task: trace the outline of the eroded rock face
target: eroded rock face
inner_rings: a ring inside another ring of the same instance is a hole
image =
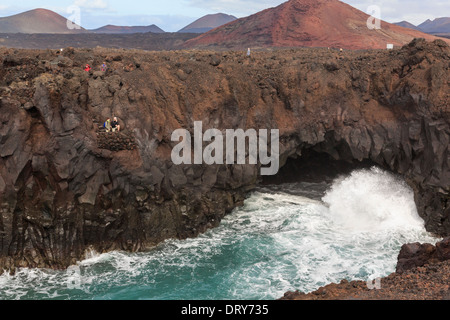
[[[448,150],[449,138],[449,48],[444,42],[416,40],[398,51],[339,52],[322,49],[304,49],[254,53],[249,60],[244,53],[195,51],[159,52],[66,49],[61,52],[0,49],[0,260],[0,266],[65,267],[83,257],[84,251],[91,247],[100,252],[117,249],[136,251],[147,249],[165,239],[191,237],[219,224],[224,215],[243,202],[246,194],[256,186],[260,179],[258,165],[174,165],[170,159],[171,150],[178,143],[170,140],[175,129],[186,128],[192,132],[194,121],[203,121],[203,129],[280,129],[281,164],[310,150],[344,161],[369,161],[403,176],[414,189],[418,208],[429,230],[442,235],[450,235]],[[113,148],[98,136],[99,124],[113,116],[118,117],[125,137]],[[82,70],[87,62],[95,68],[90,73]],[[103,60],[107,62],[108,71],[99,72]]]

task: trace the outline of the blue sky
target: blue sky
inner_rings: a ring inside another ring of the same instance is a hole
[[[135,0],[38,0],[1,0],[0,7],[0,17],[12,15],[36,8],[44,8],[52,10],[66,17],[70,17],[71,13],[67,10],[73,5],[79,6],[81,15],[81,24],[84,28],[91,29],[97,28],[107,24],[124,25],[146,25],[155,24],[164,30],[170,32],[177,31],[203,15],[221,12],[234,15],[239,18],[247,16],[267,8],[277,6],[287,0],[168,0],[164,1],[158,0],[139,1]],[[417,25],[426,20],[450,15],[450,7],[449,0],[342,0],[345,2],[367,13],[368,6],[377,5],[381,8],[381,19],[390,22],[395,22],[406,20]]]

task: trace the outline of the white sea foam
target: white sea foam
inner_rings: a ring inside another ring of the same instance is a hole
[[[418,215],[414,200],[414,196],[412,191],[403,181],[391,174],[374,167],[370,170],[365,170],[355,171],[349,176],[344,179],[335,182],[331,188],[322,199],[328,205],[330,212],[330,217],[349,231],[353,230],[358,232],[363,231],[369,231],[404,228],[423,228],[423,222]]]
[[[147,253],[132,254],[121,252],[113,252],[105,254],[89,253],[84,261],[78,263],[80,279],[72,278],[74,274],[56,271],[20,269],[15,276],[0,275],[0,299],[27,299],[31,298],[54,299],[273,299],[281,297],[288,290],[312,291],[328,283],[354,279],[367,280],[388,275],[395,270],[397,255],[402,244],[408,242],[425,242],[434,243],[439,240],[427,234],[415,208],[412,191],[405,183],[389,173],[374,168],[370,170],[356,171],[347,177],[333,183],[320,202],[313,184],[308,185],[309,190],[296,190],[305,188],[305,184],[293,184],[286,186],[286,192],[278,186],[272,190],[266,188],[252,194],[241,208],[237,209],[223,220],[220,226],[196,238],[182,241],[169,240]],[[66,284],[72,282],[80,282],[80,288],[69,290]],[[315,200],[301,195],[312,194]]]

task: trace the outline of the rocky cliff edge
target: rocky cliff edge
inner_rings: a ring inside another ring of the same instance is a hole
[[[169,157],[172,149],[171,133],[178,128],[193,130],[193,121],[203,121],[203,129],[280,129],[280,166],[290,161],[307,161],[308,150],[328,155],[333,159],[355,163],[367,161],[403,176],[414,190],[417,207],[429,231],[445,236],[450,234],[449,203],[449,73],[450,49],[446,42],[417,39],[399,50],[347,51],[319,49],[272,50],[253,52],[250,59],[244,52],[183,51],[153,52],[97,49],[93,50],[64,49],[60,51],[0,49],[0,269],[19,267],[41,267],[64,268],[82,258],[89,247],[101,252],[112,250],[143,251],[166,239],[192,237],[219,224],[224,215],[240,204],[261,179],[257,165],[174,165]],[[104,137],[102,122],[113,116],[117,116],[122,127],[121,135]],[[87,62],[94,68],[88,72],[82,70]],[[108,65],[107,71],[99,71],[103,61]]]

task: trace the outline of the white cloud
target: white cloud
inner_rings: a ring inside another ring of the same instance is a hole
[[[425,1],[421,0],[340,0],[362,11],[367,13],[367,9],[372,5],[376,5],[380,7],[382,20],[389,22],[397,22],[410,19],[412,23],[420,23],[429,18],[446,16],[450,16],[448,0],[429,0]],[[271,7],[275,7],[288,0],[194,0],[183,0],[187,5],[192,7],[205,9],[214,12],[221,12],[234,15],[238,17],[243,17]]]
[[[239,17],[242,17],[250,15],[268,8],[275,7],[288,0],[186,0],[187,4],[194,7],[210,10],[212,12],[218,12],[235,15]]]
[[[432,20],[436,19],[435,18],[435,16],[430,14],[422,14],[418,13],[420,14],[411,14],[403,16],[402,22],[404,20],[409,22],[417,26],[425,21],[429,19]]]
[[[443,1],[441,0],[430,0],[426,1],[420,0],[343,0],[343,2],[347,3],[365,12],[367,7],[371,5],[376,5],[380,7],[382,20],[393,23],[394,22],[399,22],[404,20],[417,25],[423,22],[427,19],[431,19],[444,16],[450,16],[448,0]]]
[[[75,0],[73,4],[73,5],[77,6],[81,8],[90,9],[106,9],[108,6],[107,2],[103,0]]]

